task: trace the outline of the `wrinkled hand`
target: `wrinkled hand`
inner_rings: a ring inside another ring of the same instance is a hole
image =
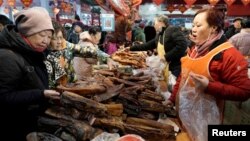
[[[193,81],[195,84],[196,89],[202,91],[203,92],[207,87],[209,83],[209,79],[206,77],[202,75],[196,74],[192,72],[190,72],[190,77]]]
[[[166,100],[162,102],[162,104],[168,107],[173,107],[174,105],[174,103],[173,102],[169,100]]]
[[[60,99],[60,93],[54,90],[44,90],[44,96],[47,98],[52,99],[56,99],[54,100]]]

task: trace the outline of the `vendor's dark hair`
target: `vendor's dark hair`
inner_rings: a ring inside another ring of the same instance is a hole
[[[88,30],[89,34],[91,35],[95,35],[99,32],[102,32],[101,27],[99,26],[91,26]]]
[[[213,8],[209,8],[207,9],[202,9],[198,11],[195,15],[195,16],[201,13],[207,13],[207,15],[206,20],[210,27],[211,26],[217,27],[216,31],[219,32],[224,29],[224,18],[225,16],[223,12],[217,9]]]

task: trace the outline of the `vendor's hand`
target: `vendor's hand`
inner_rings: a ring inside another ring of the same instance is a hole
[[[169,100],[166,100],[162,102],[162,104],[168,107],[173,107],[174,105],[174,103],[173,102]]]
[[[46,98],[53,99],[60,99],[60,93],[54,90],[44,90],[44,95]]]
[[[107,61],[108,66],[110,70],[115,69],[113,68],[118,68],[119,64],[120,63],[116,62],[113,60],[109,58]]]
[[[196,74],[192,72],[190,72],[190,78],[194,81],[196,89],[203,91],[206,89],[209,83],[209,79],[206,77],[202,75]]]

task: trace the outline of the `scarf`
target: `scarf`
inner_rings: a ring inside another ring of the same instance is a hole
[[[201,45],[196,45],[193,51],[190,56],[192,58],[197,58],[201,56],[202,56],[209,51],[209,47],[216,41],[220,39],[224,33],[224,31],[221,31],[217,34],[213,34]]]

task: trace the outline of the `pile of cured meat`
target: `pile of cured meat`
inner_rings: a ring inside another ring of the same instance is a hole
[[[142,72],[135,75],[128,73],[123,73],[116,70],[96,70],[94,73],[94,77],[88,78],[86,80],[64,85],[57,86],[57,89],[62,92],[60,101],[56,101],[51,108],[47,109],[44,116],[39,118],[39,126],[41,131],[52,134],[63,140],[70,141],[86,141],[92,139],[103,132],[118,133],[121,135],[132,134],[136,134],[142,137],[148,141],[175,141],[175,134],[174,127],[170,125],[157,122],[160,112],[170,116],[176,116],[176,111],[171,107],[164,106],[161,102],[165,100],[161,95],[155,92],[156,87],[153,85],[151,76],[146,75]]]

